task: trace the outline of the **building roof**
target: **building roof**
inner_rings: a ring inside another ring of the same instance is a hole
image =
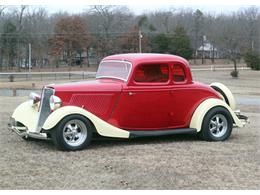
[[[204,51],[202,50],[207,51],[213,51],[213,45],[210,43],[204,43],[204,47],[202,46],[201,46],[197,49],[200,51]],[[214,50],[217,51],[217,49],[215,46]]]

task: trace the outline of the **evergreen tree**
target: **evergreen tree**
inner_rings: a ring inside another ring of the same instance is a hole
[[[183,26],[178,25],[175,29],[173,37],[171,39],[171,43],[170,47],[171,49],[171,53],[177,55],[181,56],[187,59],[191,59],[192,57],[192,48],[190,40]]]
[[[8,64],[9,67],[13,68],[15,64],[15,60],[17,48],[17,39],[16,26],[10,21],[8,21],[4,24],[3,29],[3,34],[1,38],[1,44],[3,48],[2,47],[3,54],[7,60]]]
[[[185,30],[182,26],[177,26],[175,30],[173,35],[164,34],[160,34],[152,38],[151,42],[152,48],[152,52],[161,53],[168,53],[178,55],[183,57],[187,59],[191,59],[192,57],[192,48],[190,40]]]
[[[152,38],[151,42],[152,48],[152,52],[157,53],[170,53],[170,47],[171,41],[170,37],[165,34],[159,34]]]

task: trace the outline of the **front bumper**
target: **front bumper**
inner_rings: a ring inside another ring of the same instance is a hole
[[[36,105],[32,105],[30,101],[30,100],[25,102],[21,104],[17,107],[12,115],[10,122],[8,125],[8,129],[14,132],[20,136],[26,138],[30,137],[38,139],[50,139],[47,137],[49,137],[47,133],[43,132],[42,131],[42,127],[44,123],[48,117],[51,112],[49,104],[50,97],[54,94],[54,90],[50,88],[44,87],[43,90],[41,99],[40,103]]]
[[[248,117],[244,115],[241,114],[240,110],[238,110],[234,111],[234,112],[243,125],[244,126],[248,123],[250,123],[250,121]]]
[[[31,132],[24,126],[18,126],[16,121],[12,118],[11,118],[9,123],[8,124],[8,130],[9,130],[16,133],[18,135],[23,138],[29,138],[29,137],[37,139],[48,140],[50,139],[46,133],[41,133]]]

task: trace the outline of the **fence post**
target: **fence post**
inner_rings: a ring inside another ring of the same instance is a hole
[[[14,97],[17,96],[17,90],[15,89],[13,89],[13,95]]]

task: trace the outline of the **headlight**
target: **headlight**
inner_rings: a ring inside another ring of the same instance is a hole
[[[31,105],[33,106],[38,103],[41,99],[41,96],[39,94],[32,92],[31,92],[29,96],[30,102],[31,100]]]
[[[51,110],[55,110],[59,108],[60,106],[61,108],[62,103],[61,99],[57,96],[53,95],[50,97],[50,106]]]

